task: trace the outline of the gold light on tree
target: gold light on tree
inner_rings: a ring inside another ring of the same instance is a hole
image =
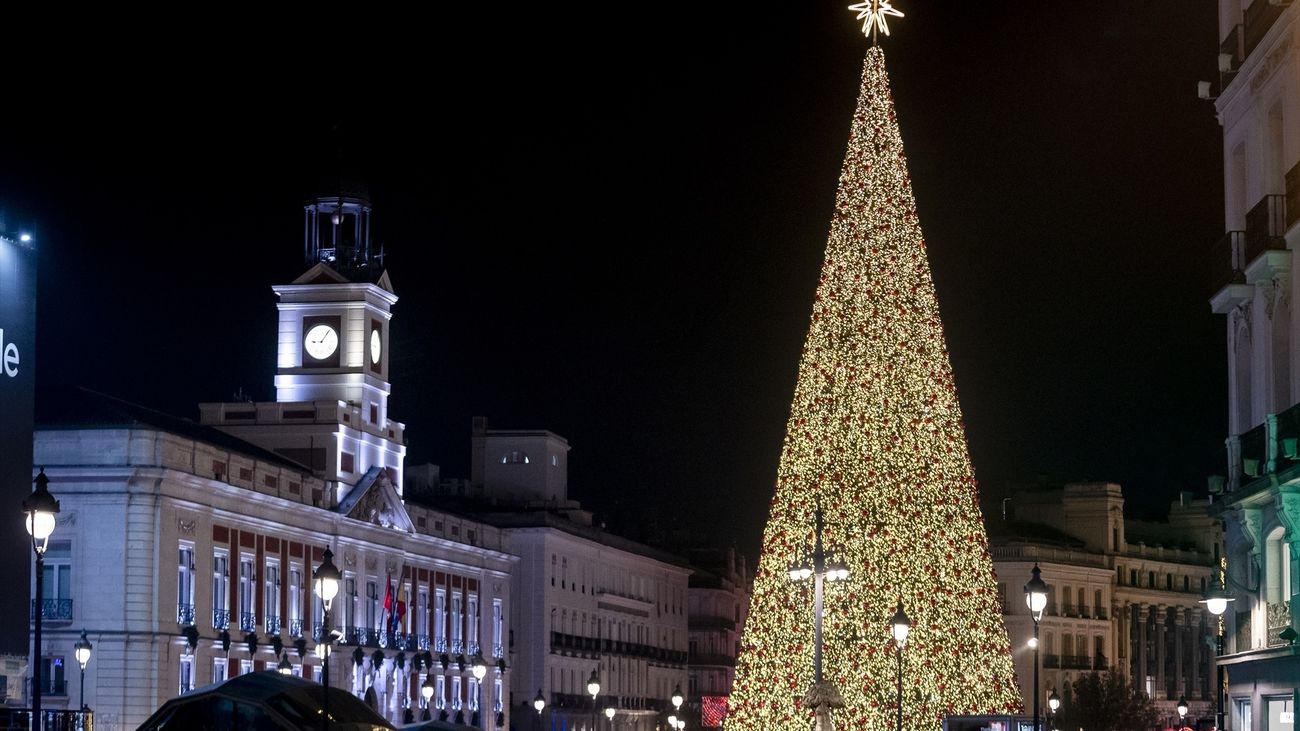
[[[903,652],[903,712],[909,729],[937,729],[944,714],[1018,711],[1020,703],[940,317],[880,47],[868,50],[859,98],[837,192],[836,207],[795,390],[732,696],[727,729],[805,731],[813,713],[798,705],[813,676],[812,585],[789,580],[790,566],[806,559],[813,545],[814,512],[819,501],[826,515],[825,549],[848,565],[850,580],[826,585],[823,674],[838,686],[846,707],[834,713],[836,728],[893,730],[898,712],[895,657],[890,621],[901,600],[913,622]]]

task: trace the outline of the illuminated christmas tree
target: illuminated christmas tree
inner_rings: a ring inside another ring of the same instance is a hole
[[[848,568],[848,579],[825,584],[823,675],[837,686],[845,707],[834,712],[836,728],[886,730],[897,725],[896,656],[889,623],[900,600],[913,623],[903,649],[903,714],[907,729],[937,729],[944,714],[1016,712],[1020,703],[943,330],[880,47],[868,51],[824,261],[799,372],[732,695],[727,730],[807,729],[813,713],[802,701],[813,678],[813,581],[792,581],[790,567],[811,561],[817,506],[825,512],[824,548]]]

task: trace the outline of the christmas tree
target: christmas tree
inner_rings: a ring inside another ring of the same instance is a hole
[[[813,712],[802,701],[813,678],[813,581],[792,581],[790,567],[808,562],[814,543],[815,511],[825,512],[824,548],[848,569],[848,579],[825,584],[823,673],[838,687],[845,706],[834,713],[837,728],[893,730],[897,721],[896,656],[889,623],[900,600],[913,624],[903,648],[903,713],[907,729],[937,729],[944,714],[1016,712],[1020,703],[945,340],[881,49],[873,46],[867,54],[860,95],[836,195],[836,207],[799,372],[732,695],[727,730],[807,729]]]

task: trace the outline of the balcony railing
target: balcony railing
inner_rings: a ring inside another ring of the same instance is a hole
[[[177,623],[183,626],[193,625],[195,621],[195,608],[193,604],[178,604],[177,615]]]
[[[241,612],[239,628],[241,632],[255,632],[257,628],[257,622],[255,614],[251,612]]]
[[[304,628],[304,622],[300,619],[291,619],[289,623],[289,631],[290,637],[297,638],[303,636]]]
[[[266,619],[266,632],[270,635],[277,635],[280,633],[281,623],[279,616],[268,616]]]
[[[1249,265],[1265,251],[1285,249],[1285,196],[1269,194],[1264,196],[1246,215],[1246,261]],[[1262,1],[1267,0],[1256,0],[1257,4]]]
[[[1246,10],[1244,16],[1244,54],[1248,57],[1262,40],[1273,24],[1285,9],[1284,4],[1271,0],[1254,0]]]
[[[1216,293],[1229,284],[1246,284],[1245,273],[1246,262],[1245,245],[1246,231],[1228,231],[1212,245],[1210,254],[1211,276],[1211,293]]]
[[[1092,665],[1090,657],[1085,655],[1065,655],[1061,657],[1061,667],[1064,669],[1091,669]]]
[[[1237,73],[1244,58],[1244,41],[1243,26],[1239,24],[1234,26],[1222,42],[1219,50],[1222,60],[1220,64],[1220,72],[1221,88],[1227,87]]]
[[[464,654],[464,642],[460,639],[453,638],[450,643],[450,652],[453,654]]]
[[[504,657],[504,648],[502,644],[498,643],[493,645],[493,652],[492,656],[495,658],[500,658]]]
[[[689,653],[689,664],[692,666],[717,666],[734,667],[736,662],[734,657],[718,653],[697,653]]]
[[[1300,221],[1300,161],[1288,171],[1285,176],[1285,191],[1286,226],[1288,229]]]
[[[623,642],[608,639],[585,637],[556,632],[551,632],[551,651],[556,652],[576,652],[594,655],[603,654],[610,654],[636,657],[675,664],[686,664],[688,653],[680,651],[629,642]]]
[[[447,646],[446,639],[442,637],[436,637],[433,642],[433,652],[438,653],[447,653]]]
[[[71,621],[73,617],[73,599],[41,599],[41,617],[43,622],[54,621]],[[34,598],[31,602],[31,619],[34,621],[37,604]]]
[[[229,610],[223,609],[213,609],[213,629],[224,630],[228,629],[230,620],[230,614]]]

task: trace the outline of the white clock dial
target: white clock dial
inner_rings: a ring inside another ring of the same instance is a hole
[[[338,334],[330,325],[318,324],[308,330],[304,339],[304,347],[310,357],[317,360],[323,360],[333,355],[338,346]]]
[[[382,339],[379,331],[377,329],[371,331],[370,344],[370,356],[373,364],[377,365],[380,361],[382,353]]]

